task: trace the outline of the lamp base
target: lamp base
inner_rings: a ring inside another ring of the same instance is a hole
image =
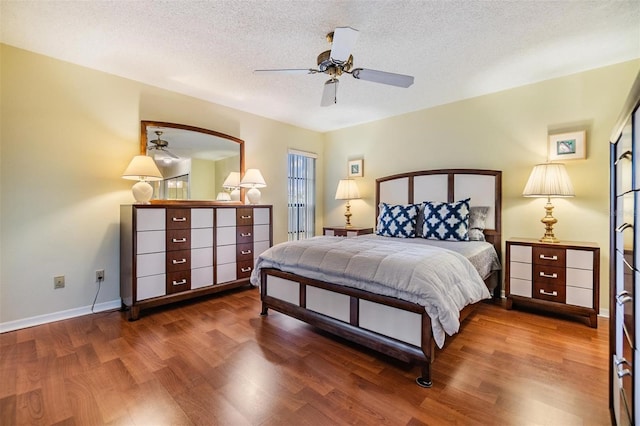
[[[246,194],[247,198],[248,198],[249,204],[259,204],[261,199],[261,193],[257,188],[253,187],[248,190]]]
[[[346,205],[346,210],[344,215],[346,219],[346,222],[345,227],[348,228],[352,227],[352,225],[350,221],[352,214],[350,211],[350,205],[349,200],[347,200]]]
[[[144,181],[140,181],[133,185],[132,189],[132,193],[137,203],[142,204],[149,204],[153,194],[153,188],[148,182]]]
[[[538,241],[548,243],[558,243],[561,241],[556,238],[553,232],[553,226],[557,223],[557,219],[552,216],[553,205],[551,203],[549,198],[545,206],[546,214],[540,221],[545,225],[545,233],[543,237]]]
[[[231,201],[240,201],[240,189],[236,188],[230,192]]]

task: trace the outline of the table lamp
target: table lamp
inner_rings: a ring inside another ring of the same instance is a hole
[[[132,190],[133,195],[137,203],[144,204],[148,204],[153,194],[153,187],[147,182],[162,180],[163,177],[155,162],[152,157],[142,155],[138,155],[133,158],[124,172],[122,178],[130,180],[136,180],[140,181],[133,185]]]
[[[346,200],[346,210],[344,215],[346,219],[346,227],[352,227],[350,220],[352,214],[350,211],[350,200],[355,199],[359,199],[360,197],[359,191],[355,181],[351,179],[341,179],[339,181],[335,196],[335,200]]]
[[[230,172],[225,180],[222,185],[223,188],[229,190],[230,200],[233,201],[240,201],[240,172]]]
[[[239,187],[250,188],[246,193],[248,200],[250,204],[259,204],[261,198],[261,194],[258,188],[263,188],[267,186],[265,181],[263,177],[258,169],[248,169],[245,173],[240,182]]]
[[[538,241],[549,243],[559,243],[553,232],[553,226],[557,223],[557,219],[553,217],[552,213],[553,209],[550,199],[557,197],[574,197],[574,190],[571,181],[563,163],[546,163],[536,165],[533,169],[522,195],[525,197],[547,197],[547,204],[545,205],[546,215],[540,220],[545,226],[545,235]]]

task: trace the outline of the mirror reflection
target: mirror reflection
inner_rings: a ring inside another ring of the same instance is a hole
[[[210,130],[179,124],[162,122],[142,121],[140,147],[141,153],[153,157],[163,176],[163,181],[152,182],[154,189],[153,200],[198,200],[239,201],[240,197],[235,182],[235,176],[239,176],[244,172],[243,153],[243,141],[234,137]]]

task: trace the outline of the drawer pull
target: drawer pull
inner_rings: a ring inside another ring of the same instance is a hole
[[[558,291],[546,292],[542,289],[540,289],[540,294],[546,295],[549,296],[557,297],[558,293],[556,292]]]
[[[545,272],[540,272],[539,276],[547,278],[551,278],[555,279],[558,278],[558,277],[557,273],[547,274],[543,273]]]
[[[251,267],[247,267],[245,268],[241,268],[241,272],[248,272],[252,270],[252,268]]]
[[[633,228],[633,225],[628,223],[624,223],[619,226],[615,228],[615,231],[619,233],[624,231],[625,229],[629,228]]]
[[[173,281],[172,284],[175,285],[182,285],[187,283],[187,280],[185,279],[180,280],[182,281]]]
[[[617,371],[617,376],[620,378],[622,378],[626,376],[632,376],[632,374],[630,370],[628,369],[624,369],[620,371]]]
[[[540,259],[547,260],[552,260],[554,261],[558,260],[558,259],[557,255],[549,256],[545,256],[544,254],[540,254],[539,257]]]
[[[172,240],[173,243],[185,243],[187,241],[186,237],[184,237],[180,239],[174,238]]]
[[[179,217],[173,217],[172,220],[174,222],[186,222],[187,220],[187,218],[186,217],[182,217],[178,218]]]
[[[250,215],[243,215],[242,214],[241,219],[250,219],[253,217]]]
[[[633,297],[632,297],[628,295],[624,295],[620,296],[620,295],[616,297],[618,305],[622,306],[623,305],[632,301],[633,301]]]
[[[629,365],[629,363],[624,357],[620,358],[617,358],[616,356],[615,365],[618,366],[622,365],[624,364]]]
[[[243,237],[251,237],[252,234],[250,232],[248,233],[242,233],[240,234],[242,238]]]
[[[614,163],[614,165],[617,165],[619,161],[632,157],[632,151],[630,150],[626,150],[628,151],[623,152]]]
[[[243,255],[251,254],[252,252],[252,250],[242,250],[241,253]]]
[[[174,265],[179,264],[187,263],[186,262],[187,260],[183,258],[184,259],[176,260],[178,259],[173,259],[172,262]]]

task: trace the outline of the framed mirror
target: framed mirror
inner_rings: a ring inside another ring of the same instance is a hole
[[[153,157],[163,176],[163,180],[151,183],[154,188],[153,200],[171,201],[194,200],[221,201],[230,202],[233,193],[233,201],[242,201],[240,192],[234,188],[233,177],[244,174],[244,140],[215,131],[192,126],[165,122],[141,121],[140,154]]]

